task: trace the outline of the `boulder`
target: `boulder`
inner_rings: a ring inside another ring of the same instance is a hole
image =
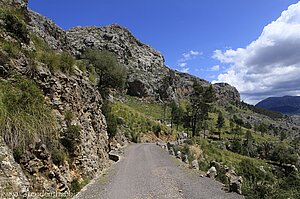
[[[176,157],[180,159],[181,159],[181,155],[182,155],[181,151],[177,151]]]
[[[234,170],[235,169],[232,169],[228,171],[227,170],[226,174],[225,174],[228,179],[229,183],[229,191],[239,193],[237,194],[242,194],[242,186],[243,180],[241,176],[238,176]]]
[[[189,163],[188,158],[188,154],[187,156],[186,154],[182,156],[182,161],[187,164]]]
[[[206,176],[213,179],[217,176],[217,171],[215,167],[216,166],[213,166],[207,171]]]
[[[199,164],[198,160],[193,160],[191,164],[192,164],[192,168],[198,170],[199,170]]]
[[[170,148],[169,150],[169,154],[173,156],[175,156],[175,153],[173,148]]]

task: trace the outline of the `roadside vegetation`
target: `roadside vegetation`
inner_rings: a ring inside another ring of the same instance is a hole
[[[29,145],[34,143],[40,140],[50,146],[51,144],[51,140],[57,140],[58,136],[56,132],[56,123],[51,111],[51,108],[45,105],[44,101],[44,97],[42,93],[35,84],[35,83],[21,76],[15,75],[11,75],[9,79],[0,81],[0,133],[6,142],[18,155],[27,149]]]

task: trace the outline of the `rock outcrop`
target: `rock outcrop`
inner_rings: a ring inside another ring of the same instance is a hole
[[[163,54],[136,39],[132,33],[125,28],[115,24],[101,27],[77,27],[64,31],[49,19],[33,11],[29,11],[30,20],[29,29],[44,39],[49,46],[54,50],[65,51],[69,52],[78,57],[88,48],[96,49],[101,51],[106,50],[115,54],[118,59],[128,70],[127,87],[127,94],[134,96],[148,98],[155,100],[161,100],[160,92],[165,92],[169,99],[179,99],[188,96],[192,91],[193,82],[197,81],[204,86],[210,86],[209,82],[189,74],[179,72],[171,69],[165,66]],[[227,84],[220,83],[213,86],[216,92],[217,98],[221,103],[226,103],[230,101],[240,101],[240,97],[238,91],[233,87]]]
[[[127,67],[128,71],[128,93],[134,96],[145,97],[151,96],[156,98],[158,88],[160,85],[160,80],[168,73],[169,69],[164,66],[164,58],[160,53],[149,46],[142,43],[138,40],[125,28],[115,24],[110,26],[98,27],[79,27],[73,28],[67,31],[67,35],[72,53],[77,56],[83,52],[88,48],[94,48],[102,51],[105,50],[112,52],[116,55],[119,61]]]
[[[25,194],[29,191],[29,182],[23,171],[18,163],[15,162],[11,149],[9,149],[3,140],[1,136],[0,139],[0,198],[13,198],[12,191],[20,195]]]
[[[188,96],[192,91],[192,86],[194,81],[197,81],[204,86],[209,86],[211,83],[191,75],[173,70],[165,66],[162,54],[151,47],[142,43],[138,40],[125,28],[115,24],[110,26],[98,27],[79,27],[73,28],[67,31],[67,35],[69,47],[74,55],[77,56],[81,55],[87,48],[94,48],[102,51],[105,50],[112,52],[116,55],[119,61],[127,67],[128,71],[128,79],[127,92],[129,95],[141,97],[151,98],[159,101],[161,92],[165,92],[169,99],[176,99]],[[225,103],[229,101],[240,101],[240,97],[238,91],[233,87],[227,84],[215,84],[214,87],[217,95],[217,99]]]
[[[97,89],[80,70],[75,67],[74,73],[70,74],[66,74],[59,71],[50,71],[47,66],[42,63],[32,60],[27,53],[34,51],[35,47],[32,41],[26,43],[20,43],[21,49],[17,52],[17,56],[8,57],[7,61],[0,64],[0,77],[3,82],[8,81],[9,74],[17,74],[27,78],[33,80],[43,93],[45,99],[45,103],[51,108],[57,124],[56,129],[58,137],[56,141],[63,139],[70,119],[66,119],[67,111],[72,113],[71,124],[79,127],[79,136],[72,160],[66,161],[60,166],[55,165],[52,160],[52,155],[49,148],[43,143],[33,141],[32,146],[28,146],[16,164],[12,150],[0,138],[0,193],[4,193],[6,188],[9,193],[15,192],[21,194],[31,191],[37,191],[65,192],[70,193],[71,182],[94,178],[98,174],[109,164],[107,127],[105,118],[101,111],[102,103],[102,98]],[[27,1],[15,0],[0,1],[0,5],[13,6],[24,11],[24,16],[31,18],[25,21],[29,32],[34,33],[43,38],[49,47],[58,51],[68,51],[66,41],[66,33],[52,22],[46,18],[36,13],[27,10]],[[15,43],[20,42],[11,36],[9,32],[1,29],[0,37],[8,42]],[[47,140],[51,142],[54,140]]]
[[[35,33],[36,34],[40,37],[44,39],[48,46],[54,50],[63,51],[69,51],[66,34],[65,31],[55,24],[54,22],[47,18],[29,9],[28,13],[30,18],[28,26],[28,29]]]

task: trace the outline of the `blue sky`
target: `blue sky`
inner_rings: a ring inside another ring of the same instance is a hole
[[[265,27],[280,18],[282,11],[287,10],[290,5],[299,2],[295,0],[191,0],[121,0],[89,0],[85,1],[79,0],[32,0],[28,2],[30,8],[48,17],[65,30],[78,25],[83,26],[95,25],[99,26],[108,25],[114,23],[127,27],[138,39],[160,51],[164,55],[167,65],[175,69],[185,71],[210,81],[225,81],[234,85],[241,91],[243,99],[251,104],[265,97],[289,94],[298,95],[298,90],[294,88],[276,88],[264,89],[271,83],[263,82],[259,85],[253,85],[257,80],[253,79],[256,74],[248,72],[252,65],[240,66],[251,58],[239,55],[239,48],[244,49],[247,55],[247,47],[260,38]],[[243,67],[248,69],[244,74],[238,74]],[[300,18],[294,20],[300,24]],[[261,86],[258,93],[256,86]],[[287,84],[295,84],[296,80]],[[289,13],[294,16],[295,11]],[[295,51],[299,49],[295,45]],[[264,68],[261,64],[258,68]],[[277,84],[287,81],[283,80]]]

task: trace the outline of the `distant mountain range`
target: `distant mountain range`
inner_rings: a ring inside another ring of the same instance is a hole
[[[300,96],[284,96],[282,97],[270,97],[266,99],[263,100],[255,105],[255,106],[263,108],[269,110],[282,113],[291,115],[294,114],[300,114]]]

